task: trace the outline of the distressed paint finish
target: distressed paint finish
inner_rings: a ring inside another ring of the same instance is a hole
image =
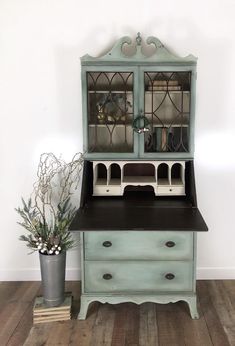
[[[124,51],[124,46],[133,46],[133,42],[131,38],[126,36],[118,40],[111,50],[103,56],[99,57],[91,57],[90,55],[86,55],[81,58],[82,65],[105,65],[109,63],[122,64],[130,63],[130,61],[139,65],[152,63],[152,62],[160,64],[196,64],[197,60],[196,56],[190,55],[183,57],[179,57],[173,54],[162,44],[158,38],[152,36],[147,38],[146,43],[149,45],[153,44],[155,48],[155,52],[149,56],[144,53],[142,47],[141,43],[142,39],[138,36],[134,45],[134,54],[128,55]]]
[[[93,293],[108,292],[112,293],[125,292],[125,293],[134,291],[143,292],[146,294],[151,291],[160,292],[173,292],[192,291],[192,279],[193,262],[189,261],[174,261],[164,260],[152,261],[142,260],[141,253],[138,259],[127,261],[122,260],[118,261],[102,261],[98,260],[94,261],[85,261],[85,276],[86,280],[85,285],[85,291],[88,293]],[[171,275],[173,278],[168,279],[166,275]],[[109,279],[105,279],[107,275]]]
[[[139,150],[138,143],[139,137],[137,133],[133,132],[133,152],[127,152],[129,153],[121,152],[123,153],[114,152],[110,153],[110,152],[105,153],[95,152],[90,153],[88,150],[89,145],[88,144],[88,105],[87,88],[88,90],[87,81],[87,72],[133,72],[133,76],[134,78],[133,82],[134,94],[133,100],[134,118],[138,116],[139,105],[138,88],[138,67],[134,66],[130,64],[126,64],[126,66],[112,66],[108,65],[104,67],[105,66],[82,66],[82,72],[81,76],[82,84],[82,96],[83,130],[83,146],[84,156],[88,159],[124,159],[133,159],[137,158],[139,154]]]
[[[82,71],[84,151],[86,159],[102,161],[107,160],[127,160],[140,162],[144,160],[160,160],[164,161],[193,159],[194,151],[195,86],[196,82],[196,70],[197,58],[192,55],[181,57],[172,54],[156,37],[149,37],[146,41],[147,45],[146,53],[143,49],[142,40],[139,33],[134,41],[129,37],[123,37],[115,43],[112,49],[102,56],[97,58],[86,55],[81,58]],[[84,232],[80,227],[81,243],[82,290],[80,314],[78,318],[82,320],[86,318],[88,308],[90,303],[96,301],[113,304],[128,302],[139,304],[150,302],[165,304],[182,300],[188,304],[192,319],[198,318],[196,299],[196,234],[191,228],[184,233],[182,228],[169,231],[164,230],[143,232],[130,229],[119,232],[120,228],[111,232],[94,229]],[[88,152],[88,121],[87,72],[105,72],[133,72],[134,79],[133,84],[133,102],[134,110],[133,115],[134,119],[143,113],[145,106],[144,72],[191,72],[191,87],[189,137],[189,152],[152,152],[146,153],[144,149],[144,134],[133,133],[133,152]],[[165,246],[166,241],[173,241],[176,245],[171,248]],[[166,274],[175,274],[174,278],[166,279]],[[103,242],[110,242],[111,246],[104,247]],[[107,166],[110,161],[105,161]]]
[[[182,300],[188,303],[191,316],[194,319],[200,318],[197,311],[196,290],[196,232],[156,232],[152,231],[143,233],[139,231],[115,232],[93,232],[81,232],[82,258],[82,276],[83,280],[80,312],[78,318],[82,320],[86,318],[87,313],[90,303],[96,301],[113,304],[128,302],[139,304],[146,302],[151,302],[165,304]],[[105,250],[101,251],[104,241],[110,241],[114,247],[114,251],[105,254]],[[169,254],[169,248],[164,245],[167,239],[175,242],[176,248],[171,248],[175,254]],[[175,278],[170,280],[166,279],[165,274],[174,273]],[[151,256],[151,248],[155,242],[156,246],[156,254]],[[112,278],[107,280],[102,277],[106,274],[111,274]],[[150,256],[147,255],[147,248],[150,248]],[[134,241],[139,244],[133,244]]]
[[[105,231],[99,232],[92,231],[84,233],[85,260],[110,260],[151,260],[155,261],[158,260],[162,261],[167,260],[184,261],[193,259],[193,253],[192,249],[193,245],[193,232],[182,232],[172,231],[174,232],[167,231],[163,232],[151,231],[139,232],[141,231],[120,231],[122,232],[114,231]],[[168,247],[170,241],[173,246]]]
[[[180,301],[184,301],[188,304],[190,313],[192,319],[198,319],[199,315],[197,309],[197,301],[196,294],[188,292],[176,293],[173,292],[170,294],[165,293],[161,294],[150,294],[146,295],[142,294],[135,295],[134,293],[130,295],[126,294],[118,295],[119,294],[113,295],[105,295],[97,294],[96,295],[82,294],[81,299],[80,312],[77,319],[85,320],[90,303],[97,301],[103,303],[118,304],[127,302],[131,302],[137,304],[142,304],[147,302],[151,302],[155,303],[162,304],[174,303]]]
[[[197,60],[196,56],[190,55],[184,57],[180,57],[173,54],[162,44],[158,38],[150,37],[146,40],[147,46],[151,44],[155,48],[154,52],[148,55],[143,51],[142,40],[138,34],[137,38],[133,41],[130,37],[123,37],[117,41],[111,50],[101,57],[93,57],[86,55],[81,58],[82,72],[82,87],[83,95],[82,99],[83,117],[83,129],[84,151],[86,159],[136,159],[178,159],[192,159],[194,154],[195,93],[196,68]],[[133,133],[134,148],[133,152],[102,152],[89,152],[88,147],[88,136],[87,95],[87,86],[86,73],[91,71],[102,72],[120,72],[131,71],[134,75],[134,90],[133,94],[134,108],[134,119],[140,115],[144,108],[144,72],[147,71],[157,72],[162,71],[170,71],[174,72],[179,71],[192,71],[191,84],[190,121],[189,128],[189,148],[188,152],[144,152],[144,134]],[[128,53],[128,48],[132,51]]]

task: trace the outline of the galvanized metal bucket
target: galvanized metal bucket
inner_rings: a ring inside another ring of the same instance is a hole
[[[64,302],[65,296],[65,278],[66,256],[66,252],[62,252],[58,255],[46,255],[39,253],[41,273],[42,284],[43,296],[46,306],[51,307],[58,306]]]

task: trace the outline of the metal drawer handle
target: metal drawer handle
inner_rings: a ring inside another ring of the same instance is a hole
[[[104,241],[103,244],[104,247],[111,247],[112,245],[113,244],[109,241]]]
[[[112,279],[112,275],[108,273],[107,273],[103,275],[103,279],[108,280]]]
[[[165,278],[169,280],[173,280],[175,277],[175,275],[171,273],[167,273],[165,276]]]
[[[167,241],[165,244],[166,246],[170,248],[175,246],[176,245],[174,241]]]

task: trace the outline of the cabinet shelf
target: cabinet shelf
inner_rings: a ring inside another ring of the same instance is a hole
[[[184,127],[186,128],[190,126],[188,124],[174,123],[175,124],[164,123],[164,127],[162,124],[153,124],[154,129],[155,127],[158,128],[175,128]]]
[[[107,183],[107,179],[103,178],[98,178],[96,182],[96,185],[102,186],[105,185],[106,187]]]
[[[171,185],[178,186],[182,186],[183,184],[183,183],[182,179],[171,178]]]
[[[132,122],[122,123],[116,123],[108,122],[106,123],[102,123],[104,124],[99,123],[95,124],[96,123],[89,123],[89,127],[103,127],[110,126],[114,125],[119,127],[132,126],[133,124]],[[153,127],[164,128],[162,127],[166,128],[185,127],[185,128],[189,127],[189,124],[185,124],[175,123],[174,124],[164,123],[164,127],[162,124],[153,124]]]
[[[154,183],[156,182],[156,178],[155,177],[147,176],[125,176],[123,179],[123,183],[136,183],[134,184],[139,183]]]
[[[116,185],[121,185],[121,178],[111,178],[108,184],[109,185],[113,185],[118,186]]]
[[[178,94],[190,94],[190,91],[186,90],[145,90],[145,94],[163,94],[167,93]]]
[[[132,123],[128,122],[129,123],[120,123],[114,122],[116,123],[112,122],[114,123],[110,122],[106,122],[108,123],[101,123],[103,124],[99,123],[95,124],[96,123],[91,123],[90,122],[89,127],[102,127],[113,126],[113,125],[117,127],[121,127],[132,126]]]
[[[126,90],[88,90],[88,93],[91,94],[133,94],[133,91],[129,90],[128,91]]]
[[[132,161],[134,162],[118,161],[99,161],[97,162],[93,161],[93,196],[122,196],[127,188],[131,186],[136,187],[143,186],[141,187],[151,186],[153,189],[156,196],[167,196],[171,195],[174,196],[185,195],[185,185],[184,181],[185,169],[185,161],[150,161],[140,162]]]
[[[168,179],[166,178],[158,178],[157,183],[158,181],[158,185],[165,186],[169,186],[170,184]]]

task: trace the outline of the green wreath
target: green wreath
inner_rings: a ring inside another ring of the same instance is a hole
[[[139,134],[150,131],[149,126],[149,120],[144,116],[139,116],[134,119],[132,124],[133,130]]]

